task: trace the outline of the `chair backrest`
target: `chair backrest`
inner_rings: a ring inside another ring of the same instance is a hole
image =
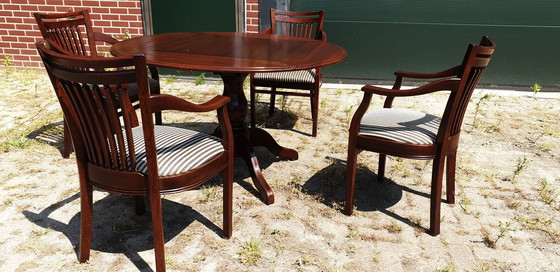
[[[311,12],[305,12],[283,11],[274,9],[270,9],[270,13],[272,34],[301,37],[320,40],[321,38],[321,32],[323,28],[325,11]]]
[[[54,14],[47,14],[35,13],[34,15],[42,35],[52,48],[60,52],[67,54],[86,56],[97,56],[98,54],[96,47],[94,34],[88,10],[82,10],[73,12]]]
[[[467,49],[466,53],[461,66],[461,70],[458,76],[461,80],[460,84],[456,91],[452,91],[445,110],[437,139],[442,140],[454,136],[460,133],[462,123],[465,112],[472,94],[488,64],[496,47],[495,43],[491,41],[488,37],[484,36],[479,45],[470,44]]]
[[[130,83],[137,83],[139,96],[143,107],[150,108],[146,65],[144,56],[106,58],[102,57],[93,57],[71,56],[62,54],[49,50],[44,43],[37,43],[37,48],[53,84],[71,134],[77,158],[84,163],[87,162],[101,167],[124,171],[136,171],[136,158],[128,154],[134,154],[135,147],[133,140],[132,128],[138,127],[138,119],[128,95],[127,89]],[[151,127],[153,136],[153,123],[143,124],[144,132],[147,127]],[[156,144],[152,141],[146,141],[147,146]]]

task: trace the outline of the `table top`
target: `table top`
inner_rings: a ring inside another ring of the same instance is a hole
[[[220,32],[189,32],[185,33],[169,33],[152,35],[134,38],[116,43],[111,48],[110,52],[116,56],[128,56],[138,53],[144,53],[148,64],[162,67],[178,69],[215,72],[268,72],[298,70],[316,68],[334,64],[343,60],[347,55],[346,50],[339,46],[331,43],[308,39],[276,35],[252,33]]]

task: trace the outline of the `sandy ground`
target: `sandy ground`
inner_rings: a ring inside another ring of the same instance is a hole
[[[433,237],[425,233],[429,223],[430,162],[389,158],[385,183],[375,183],[377,154],[360,153],[355,216],[342,215],[348,123],[361,98],[361,91],[331,86],[322,89],[318,138],[310,137],[311,123],[307,99],[288,97],[284,107],[280,101],[274,117],[266,121],[267,97],[261,97],[259,123],[283,145],[299,151],[299,161],[282,161],[262,149],[257,150],[263,172],[275,193],[276,203],[266,206],[259,198],[241,160],[236,160],[234,195],[234,235],[230,240],[221,239],[221,183],[216,179],[198,189],[165,197],[163,201],[167,267],[169,271],[560,271],[560,265],[560,99],[524,93],[513,96],[483,88],[477,91],[473,97],[465,119],[457,164],[457,205],[442,204],[441,236]],[[79,192],[75,158],[63,159],[60,154],[62,130],[60,109],[44,71],[0,69],[0,125],[0,271],[151,271],[154,263],[149,211],[145,216],[135,216],[132,198],[95,191],[93,246],[89,263],[78,264],[76,252],[79,233]],[[179,80],[171,77],[162,80],[162,90],[199,103],[222,91],[219,81],[196,86],[192,80]],[[395,101],[395,106],[440,113],[446,98],[445,93]],[[176,126],[187,126],[202,122],[196,129],[212,131],[216,121],[214,114],[195,116],[166,113],[163,122]],[[381,108],[382,99],[377,97],[370,108]]]

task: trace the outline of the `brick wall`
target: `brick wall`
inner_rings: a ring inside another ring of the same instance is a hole
[[[245,0],[246,2],[245,13],[245,31],[248,32],[259,32],[259,0]]]
[[[141,0],[3,0],[0,4],[0,58],[3,59],[7,56],[13,59],[11,62],[14,67],[41,67],[41,61],[36,51],[34,43],[43,39],[32,14],[36,12],[45,13],[59,13],[74,10],[89,9],[93,23],[94,30],[108,34],[121,39],[126,31],[133,37],[143,34],[141,7]]]
[[[126,31],[132,38],[143,34],[141,7],[142,0],[1,0],[0,5],[0,58],[4,60],[6,56],[12,59],[12,67],[42,67],[41,61],[36,51],[34,43],[42,39],[32,13],[38,12],[43,13],[60,13],[74,10],[89,9],[93,23],[94,30],[108,34],[121,39]],[[245,32],[258,32],[258,0],[245,0]]]

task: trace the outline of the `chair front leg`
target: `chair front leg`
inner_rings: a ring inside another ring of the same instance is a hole
[[[92,232],[93,202],[92,195],[93,189],[91,185],[88,184],[80,186],[80,203],[81,207],[80,218],[80,237],[79,258],[79,262],[82,263],[86,262],[89,260],[92,237]]]
[[[255,128],[256,126],[256,96],[255,92],[256,92],[255,88],[253,84],[251,84],[250,91],[250,120],[251,128]]]
[[[165,264],[164,241],[163,228],[162,215],[162,211],[161,196],[159,191],[150,191],[149,198],[150,196],[150,203],[152,215],[152,224],[153,232],[154,246],[156,266],[156,271],[165,271]]]
[[[438,155],[434,159],[433,164],[431,196],[430,215],[430,227],[429,234],[436,237],[440,232],[441,200],[442,186],[443,172],[444,168],[445,156]]]
[[[65,118],[63,121],[63,139],[64,143],[63,152],[63,158],[68,158],[72,147],[72,140],[71,136],[70,131],[67,124]]]
[[[232,237],[232,216],[233,194],[233,168],[231,163],[227,168],[223,170],[222,174],[223,184],[223,232],[222,236],[226,239]]]
[[[317,85],[316,87],[317,89],[311,91],[312,96],[311,97],[312,120],[313,124],[312,129],[312,137],[316,137],[317,136],[318,124],[318,115],[319,95],[319,90]]]
[[[446,191],[447,201],[450,205],[455,203],[455,182],[456,160],[456,151],[452,154],[447,156],[446,165]]]
[[[347,165],[346,188],[346,197],[344,213],[347,215],[352,215],[353,211],[355,187],[356,172],[357,164],[357,150],[355,145],[349,140],[348,148]]]

